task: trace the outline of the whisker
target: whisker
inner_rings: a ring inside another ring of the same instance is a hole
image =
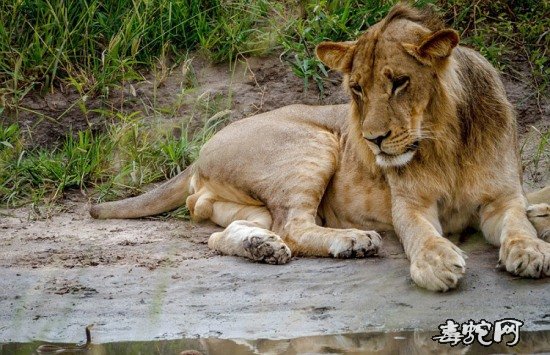
[[[436,132],[431,131],[427,129],[423,129],[419,131],[417,137],[418,140],[436,140],[439,138],[439,134]]]
[[[431,136],[435,137],[440,135],[436,132],[426,131],[421,131],[417,133],[421,136]]]

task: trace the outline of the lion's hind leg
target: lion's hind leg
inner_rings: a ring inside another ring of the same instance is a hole
[[[272,223],[271,215],[265,206],[251,206],[230,202],[214,202],[212,205],[212,214],[210,218],[213,222],[221,226],[226,226],[225,231],[214,233],[210,236],[208,243],[210,248],[226,255],[230,255],[241,256],[256,261],[265,262],[271,264],[284,264],[291,260],[291,251],[281,238],[277,235],[269,230]]]
[[[550,243],[550,186],[546,186],[546,187],[536,191],[527,194],[527,198],[530,205],[527,209],[527,217],[536,229],[538,237]]]
[[[535,228],[540,239],[550,242],[550,205],[543,203],[540,203],[529,206],[527,210],[527,216],[528,218]]]

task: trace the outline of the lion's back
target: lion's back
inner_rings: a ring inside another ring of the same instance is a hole
[[[345,128],[347,119],[348,105],[321,106],[292,105],[243,119],[230,124],[212,137],[205,145],[201,151],[199,161],[215,156],[222,156],[229,160],[238,159],[242,161],[264,159],[272,160],[282,155],[298,151],[308,145],[308,141],[315,140],[321,132],[329,133],[339,137]]]
[[[293,105],[254,116],[232,123],[213,136],[203,147],[195,164],[196,170],[201,178],[231,186],[256,196],[276,194],[276,189],[284,189],[283,185],[291,179],[312,173],[306,170],[310,164],[325,165],[327,160],[337,159],[342,131],[345,129],[348,109],[346,105],[319,106]]]

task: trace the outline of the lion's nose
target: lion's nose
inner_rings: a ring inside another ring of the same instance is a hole
[[[375,144],[379,147],[381,147],[382,141],[386,138],[390,136],[391,132],[391,130],[390,130],[386,132],[385,133],[373,135],[365,134],[364,138],[369,141]]]

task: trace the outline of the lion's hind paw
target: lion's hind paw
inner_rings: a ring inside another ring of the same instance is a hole
[[[281,238],[275,235],[269,234],[260,234],[256,235],[251,235],[243,240],[243,246],[245,251],[250,255],[250,259],[257,261],[261,261],[270,264],[284,264],[291,260],[291,251]]]

